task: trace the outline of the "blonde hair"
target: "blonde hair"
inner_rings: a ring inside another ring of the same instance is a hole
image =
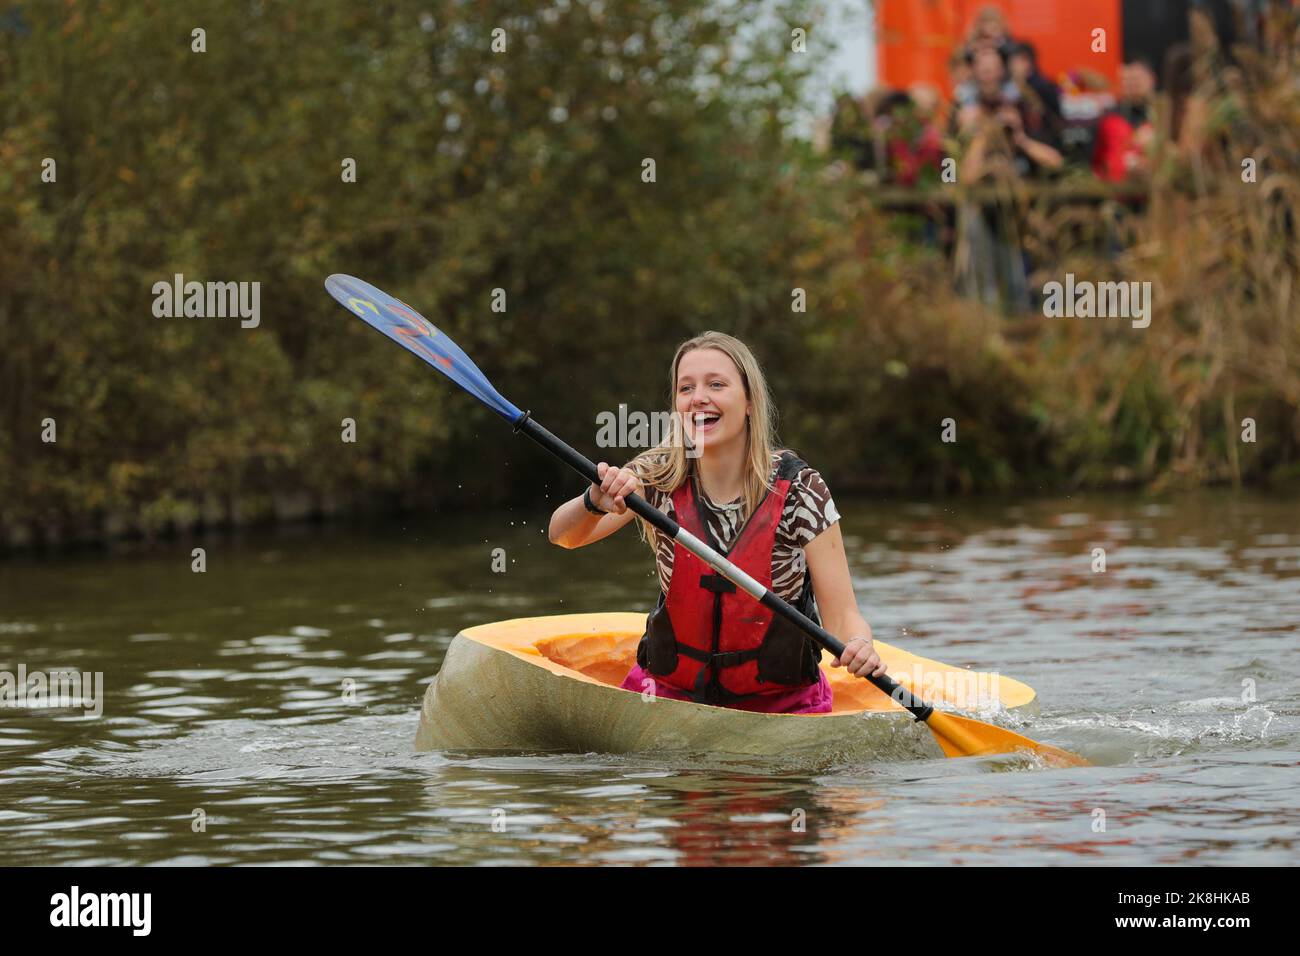
[[[670,367],[669,386],[669,411],[675,413],[677,377],[680,362],[687,353],[699,349],[716,349],[729,357],[739,371],[746,396],[752,407],[747,420],[745,464],[742,478],[743,496],[742,522],[751,515],[773,485],[769,480],[772,469],[772,459],[777,443],[775,426],[776,410],[769,393],[765,375],[750,349],[739,339],[723,332],[707,331],[679,344]],[[698,472],[694,463],[699,459],[688,458],[681,415],[671,414],[671,435],[664,442],[638,455],[628,463],[644,484],[670,494]],[[639,516],[635,516],[641,538],[654,550],[656,546],[655,529]]]

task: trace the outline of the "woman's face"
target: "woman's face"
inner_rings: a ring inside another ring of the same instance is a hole
[[[746,417],[753,409],[747,398],[740,373],[733,361],[722,351],[711,348],[698,348],[686,353],[679,361],[677,372],[675,409],[682,417],[690,443],[701,446],[701,452],[736,441],[744,443],[747,429]]]

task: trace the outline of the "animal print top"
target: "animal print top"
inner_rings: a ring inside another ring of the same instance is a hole
[[[796,602],[803,587],[806,574],[805,546],[841,518],[828,489],[819,472],[806,465],[793,479],[777,530],[773,552],[773,592],[788,602]],[[702,505],[702,513],[717,542],[724,550],[730,548],[739,531],[743,499],[739,498],[730,504],[717,505],[706,498],[697,483],[696,494]],[[664,594],[668,591],[674,559],[674,541],[655,531],[656,551],[659,581]],[[671,494],[652,487],[646,487],[644,496],[648,502],[671,517],[674,511]],[[779,457],[778,453],[773,455],[773,465],[768,477],[774,482]]]

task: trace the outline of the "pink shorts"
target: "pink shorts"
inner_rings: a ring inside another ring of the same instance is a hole
[[[832,691],[825,673],[819,671],[819,681],[815,684],[789,691],[753,697],[729,706],[735,709],[765,713],[779,713],[802,714],[827,713],[832,710]],[[656,679],[635,663],[620,688],[640,693],[650,689],[655,696],[678,700],[691,700],[689,695]]]

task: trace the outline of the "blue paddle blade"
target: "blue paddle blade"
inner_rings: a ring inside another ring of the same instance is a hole
[[[415,354],[451,379],[513,425],[524,414],[520,409],[500,395],[490,382],[455,342],[409,306],[365,281],[343,274],[333,274],[325,281],[325,288],[334,298],[373,327]]]

